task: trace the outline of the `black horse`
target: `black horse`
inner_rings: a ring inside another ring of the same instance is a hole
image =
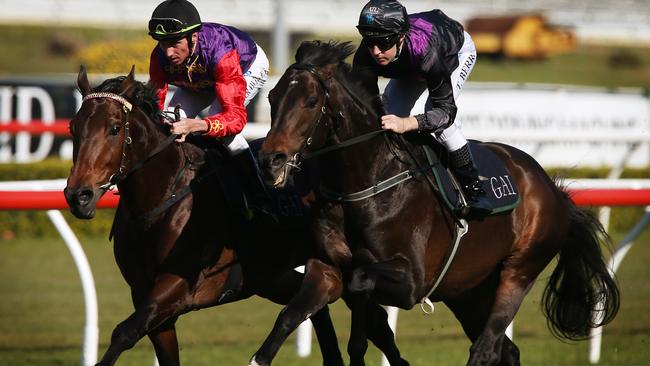
[[[511,146],[493,143],[480,144],[500,159],[512,176],[521,198],[520,204],[512,210],[477,221],[472,221],[445,276],[439,276],[462,225],[444,204],[419,167],[426,165],[422,151],[394,134],[380,132],[379,117],[382,113],[375,96],[363,92],[344,60],[353,52],[349,43],[304,42],[298,50],[295,64],[288,68],[270,94],[272,125],[260,152],[260,161],[268,183],[280,188],[306,157],[317,157],[321,179],[320,209],[312,225],[321,249],[321,257],[307,262],[304,287],[314,290],[301,292],[279,316],[275,326],[264,344],[254,356],[255,365],[268,365],[281,343],[305,315],[319,310],[346,290],[351,293],[352,329],[349,350],[353,365],[362,365],[367,344],[363,311],[369,300],[408,309],[419,302],[442,301],[452,310],[472,343],[468,365],[520,365],[519,350],[504,332],[540,273],[557,254],[559,259],[545,289],[542,306],[553,334],[569,339],[582,339],[588,336],[590,328],[608,323],[614,318],[619,306],[619,291],[604,262],[600,247],[601,239],[608,239],[601,225],[591,214],[575,206],[565,191],[552,180],[532,157]],[[413,177],[389,188],[380,185],[407,171],[414,172]],[[601,310],[601,322],[591,319],[594,310]]]

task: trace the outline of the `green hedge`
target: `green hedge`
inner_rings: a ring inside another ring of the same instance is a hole
[[[29,235],[41,237],[45,237],[56,234],[54,227],[49,221],[44,211],[0,211],[0,238],[10,238],[16,235],[24,236]],[[0,181],[47,179],[67,178],[72,162],[55,159],[49,159],[42,162],[31,164],[0,164]],[[64,214],[75,231],[82,236],[108,236],[112,221],[114,210],[110,209],[98,210],[96,217],[92,220],[79,220],[66,211]],[[630,207],[626,208],[613,208],[610,227],[614,231],[627,231],[636,223],[643,214],[643,208],[637,207]],[[609,170],[605,168],[599,169],[579,168],[581,169],[547,169],[550,175],[565,179],[588,178],[602,178],[607,176]],[[623,173],[623,178],[650,178],[650,168],[645,169],[628,169]]]

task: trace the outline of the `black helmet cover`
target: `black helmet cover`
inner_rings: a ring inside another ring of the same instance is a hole
[[[397,1],[393,0],[370,0],[363,8],[360,14],[357,28],[363,37],[383,37],[397,34],[401,35],[406,33],[409,29],[408,15],[405,7]]]
[[[202,25],[199,13],[195,7],[188,0],[166,0],[159,4],[153,12],[148,25],[149,35],[156,40],[167,40],[180,39],[191,33],[199,31]]]

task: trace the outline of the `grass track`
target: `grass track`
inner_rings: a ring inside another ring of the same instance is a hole
[[[0,321],[0,366],[79,365],[84,317],[83,300],[80,283],[73,262],[61,240],[57,238],[46,239],[22,239],[0,242]],[[180,318],[178,325],[182,362],[186,365],[244,365],[263,340],[281,307],[258,298],[192,313]],[[650,288],[647,264],[650,259],[650,234],[646,233],[630,252],[619,273],[623,297],[621,313],[612,325],[606,327],[601,365],[646,365],[650,357]],[[443,305],[438,305],[434,315],[425,315],[417,308],[400,312],[397,339],[404,355],[413,366],[436,365],[459,365],[465,362],[469,345],[455,319]],[[588,344],[583,342],[568,345],[552,337],[539,310],[540,290],[545,283],[542,279],[527,298],[516,320],[514,337],[522,352],[522,365],[586,365]],[[106,348],[113,327],[131,312],[128,289],[114,264],[111,246],[104,237],[82,240],[93,270],[99,298],[100,355]],[[280,352],[275,365],[321,365],[320,355],[316,348],[308,359],[300,359],[295,356],[295,338],[291,337]],[[123,354],[118,364],[124,366],[153,364],[153,352],[148,340],[143,340],[133,349]],[[331,307],[341,345],[344,350],[348,332],[348,313],[340,302]],[[366,364],[379,366],[379,353],[371,346]]]

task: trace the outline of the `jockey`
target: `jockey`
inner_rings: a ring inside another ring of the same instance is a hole
[[[455,102],[476,60],[476,50],[470,35],[464,31],[462,25],[446,16],[442,11],[436,10],[408,15],[404,7],[396,0],[371,0],[362,8],[357,28],[363,39],[354,56],[353,69],[362,79],[366,87],[375,94],[380,94],[377,84],[378,76],[391,78],[383,94],[387,114],[381,117],[382,128],[401,133],[412,131],[431,133],[449,151],[450,165],[462,188],[472,213],[479,215],[489,213],[492,207],[486,196],[473,158],[466,139],[460,131],[460,124],[455,121],[457,110]],[[410,111],[424,90],[428,90],[428,99],[423,113],[410,117]]]
[[[149,35],[159,43],[151,53],[149,74],[151,83],[156,87],[161,110],[163,110],[169,83],[178,87],[169,103],[169,110],[180,104],[182,119],[170,125],[170,132],[180,135],[178,142],[183,142],[188,134],[195,132],[213,138],[219,138],[227,148],[238,166],[244,192],[249,200],[248,207],[255,207],[268,214],[269,196],[259,175],[259,169],[247,142],[240,134],[247,121],[246,105],[250,102],[267,80],[269,68],[269,62],[262,48],[253,41],[249,35],[233,27],[214,23],[202,23],[197,9],[187,0],[166,0],[159,4],[154,10],[148,25]],[[207,107],[207,117],[201,119],[195,117]]]

